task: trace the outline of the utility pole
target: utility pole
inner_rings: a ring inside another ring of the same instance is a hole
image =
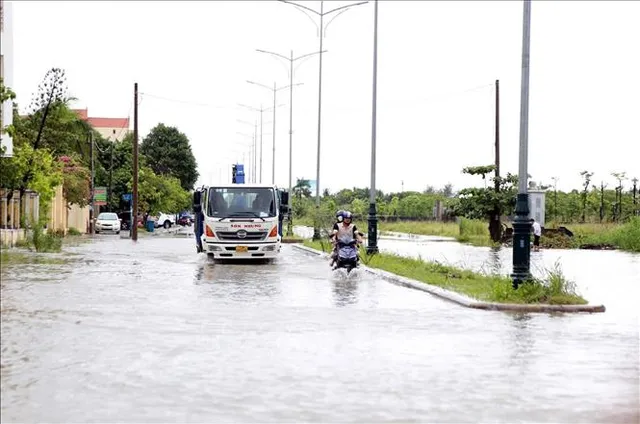
[[[137,223],[138,219],[138,85],[137,81],[134,85],[134,108],[133,143],[133,173],[132,196],[132,209],[131,232],[131,237],[133,241],[137,241],[138,237],[138,228]]]
[[[91,130],[88,135],[89,138],[90,152],[91,181],[90,186],[91,198],[90,221],[90,234],[93,235],[95,234],[95,199],[95,180],[94,149],[94,144],[93,135]]]
[[[602,223],[604,216],[605,211],[604,208],[604,191],[605,185],[603,181],[601,181],[601,201],[599,213],[600,213],[600,222]]]
[[[500,99],[499,90],[499,80],[496,80],[495,85],[496,92],[495,93],[495,175],[496,179],[495,184],[495,189],[497,193],[500,188],[499,180],[500,176],[500,114],[499,103]]]
[[[259,179],[259,183],[262,184],[263,161],[263,114],[264,110],[261,103],[260,110],[260,168]]]
[[[115,141],[115,128],[112,132],[113,136],[113,140],[111,141],[110,152],[110,164],[109,173],[108,194],[107,201],[109,206],[109,210],[112,211],[111,207],[112,195],[112,184],[113,162],[113,153]]]
[[[558,213],[557,204],[557,185],[558,177],[552,177],[552,179],[554,183],[554,208],[553,219],[556,220],[557,220]]]
[[[371,255],[379,252],[377,241],[377,224],[378,220],[376,206],[376,149],[377,127],[377,67],[378,45],[378,0],[375,0],[374,7],[374,23],[373,46],[372,98],[371,141],[371,170],[370,199],[368,218],[367,254]]]
[[[514,289],[531,278],[530,267],[530,238],[531,224],[529,220],[530,208],[529,210],[528,179],[528,125],[529,101],[530,42],[531,0],[524,0],[523,5],[522,71],[521,76],[521,94],[519,150],[518,192],[515,213],[516,217],[513,223],[513,269],[512,276]]]
[[[637,194],[637,188],[638,178],[634,178],[632,179],[633,185],[633,197],[634,211],[634,215],[638,215],[637,200],[636,196]]]
[[[496,195],[496,203],[493,210],[490,225],[490,231],[492,240],[497,241],[501,240],[502,234],[502,227],[500,222],[500,218],[502,213],[499,203],[497,203],[498,194],[500,191],[500,143],[499,96],[499,80],[495,80],[495,160],[495,169],[494,188]]]

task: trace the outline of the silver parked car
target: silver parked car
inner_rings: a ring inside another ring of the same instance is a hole
[[[121,221],[116,213],[108,212],[104,212],[99,214],[96,220],[95,227],[95,233],[106,232],[114,232],[117,234],[119,234],[121,230]]]

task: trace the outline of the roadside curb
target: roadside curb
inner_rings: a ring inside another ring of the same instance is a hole
[[[602,313],[606,310],[604,305],[561,305],[539,304],[507,304],[491,302],[481,302],[461,294],[435,286],[415,280],[397,275],[383,270],[371,268],[361,264],[360,268],[372,274],[385,279],[395,284],[427,292],[435,296],[468,308],[475,309],[493,311],[527,312],[534,313],[562,312],[573,313],[579,312],[594,313]],[[293,244],[294,248],[323,257],[328,257],[328,254],[303,245]]]

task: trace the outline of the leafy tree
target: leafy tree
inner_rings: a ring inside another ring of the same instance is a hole
[[[139,170],[139,208],[153,214],[161,212],[170,213],[188,209],[190,202],[190,193],[182,188],[179,180],[175,177],[156,175],[150,167],[144,167]]]
[[[15,145],[13,157],[7,158],[2,158],[2,166],[0,169],[1,186],[9,190],[8,196],[9,200],[13,196],[13,191],[23,187],[24,176],[29,173],[28,185],[24,188],[35,191],[39,194],[40,216],[43,221],[47,220],[51,202],[55,193],[55,188],[62,183],[62,179],[61,166],[46,149],[39,149],[35,150],[31,145],[24,143]]]
[[[586,205],[587,199],[587,195],[593,173],[594,172],[584,171],[580,172],[580,174],[583,178],[584,182],[583,183],[583,188],[582,197],[583,201],[582,214],[582,222],[585,222]]]
[[[311,195],[310,187],[310,183],[308,179],[302,179],[296,178],[296,185],[292,189],[294,197],[301,199],[302,197],[309,198]]]
[[[66,78],[64,70],[57,68],[52,68],[46,73],[43,81],[38,88],[38,92],[32,101],[30,108],[32,111],[32,115],[36,114],[39,121],[37,134],[33,143],[34,149],[38,149],[46,123],[47,118],[52,106],[61,103],[65,103],[70,99],[67,99],[67,95]]]
[[[192,152],[189,140],[187,136],[174,127],[169,127],[161,123],[154,127],[143,141],[140,148],[141,154],[145,156],[147,165],[158,175],[171,176],[178,178],[183,189],[188,190],[192,189],[199,175],[197,169],[197,165],[196,160]]]
[[[108,186],[109,177],[108,171],[111,166],[111,157],[113,153],[113,168],[111,186],[111,195],[108,201],[108,208],[111,210],[123,209],[127,207],[128,203],[122,200],[124,194],[131,193],[130,186],[132,182],[133,170],[133,136],[130,132],[119,142],[113,143],[100,137],[96,141],[97,148],[96,163],[100,165],[96,167],[96,184],[102,186]],[[142,168],[145,164],[145,158],[141,155],[139,158],[139,167]]]
[[[0,105],[9,100],[14,100],[16,97],[15,93],[10,88],[5,86],[2,78],[0,78]],[[12,136],[13,136],[15,132],[13,125],[9,125],[5,126],[3,121],[0,127],[0,134],[5,132]],[[5,146],[0,145],[0,157],[4,156],[6,150]],[[0,119],[2,119],[1,115]]]
[[[498,210],[500,214],[514,209],[517,190],[518,177],[508,173],[506,177],[498,177],[497,180],[499,189],[491,188],[486,187],[486,182],[484,188],[467,188],[460,190],[457,204],[455,206],[455,213],[460,216],[464,216],[471,219],[483,219],[489,221],[489,227],[491,231],[492,240],[499,241],[501,237],[501,227],[499,233],[495,231],[495,227],[491,225]],[[474,167],[464,168],[463,172],[472,175],[481,175],[484,177],[495,169],[493,165],[488,166]],[[496,183],[496,176],[490,179]]]
[[[442,191],[442,194],[443,196],[448,198],[453,196],[453,185],[449,183],[445,185]]]
[[[350,210],[355,216],[360,217],[366,217],[367,215],[368,208],[368,204],[369,203],[364,200],[360,199],[356,198],[358,199],[354,199],[351,203]]]
[[[63,192],[68,205],[75,204],[81,207],[85,206],[89,203],[91,195],[90,190],[90,170],[84,166],[73,156],[61,156],[59,160],[62,165],[63,187]]]

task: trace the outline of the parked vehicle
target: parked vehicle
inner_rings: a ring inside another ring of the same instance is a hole
[[[272,185],[260,184],[233,184],[213,186],[204,186],[196,190],[193,197],[193,206],[195,214],[195,233],[197,253],[205,252],[214,259],[273,259],[280,253],[283,217],[288,213],[288,193]]]
[[[129,211],[123,211],[118,213],[118,216],[121,222],[121,229],[125,231],[129,231],[131,228],[131,212]],[[143,227],[143,217],[139,215],[138,220],[138,227]]]
[[[121,230],[121,222],[117,214],[112,212],[101,212],[98,216],[95,222],[95,233],[106,232],[114,232],[117,234],[119,234]]]
[[[158,215],[157,220],[155,220],[155,227],[158,228],[162,226],[166,229],[170,228],[171,226],[176,224],[176,219],[175,215],[172,215],[160,212]]]
[[[177,221],[177,224],[183,226],[191,226],[194,222],[194,215],[187,212],[183,212],[179,217]]]

